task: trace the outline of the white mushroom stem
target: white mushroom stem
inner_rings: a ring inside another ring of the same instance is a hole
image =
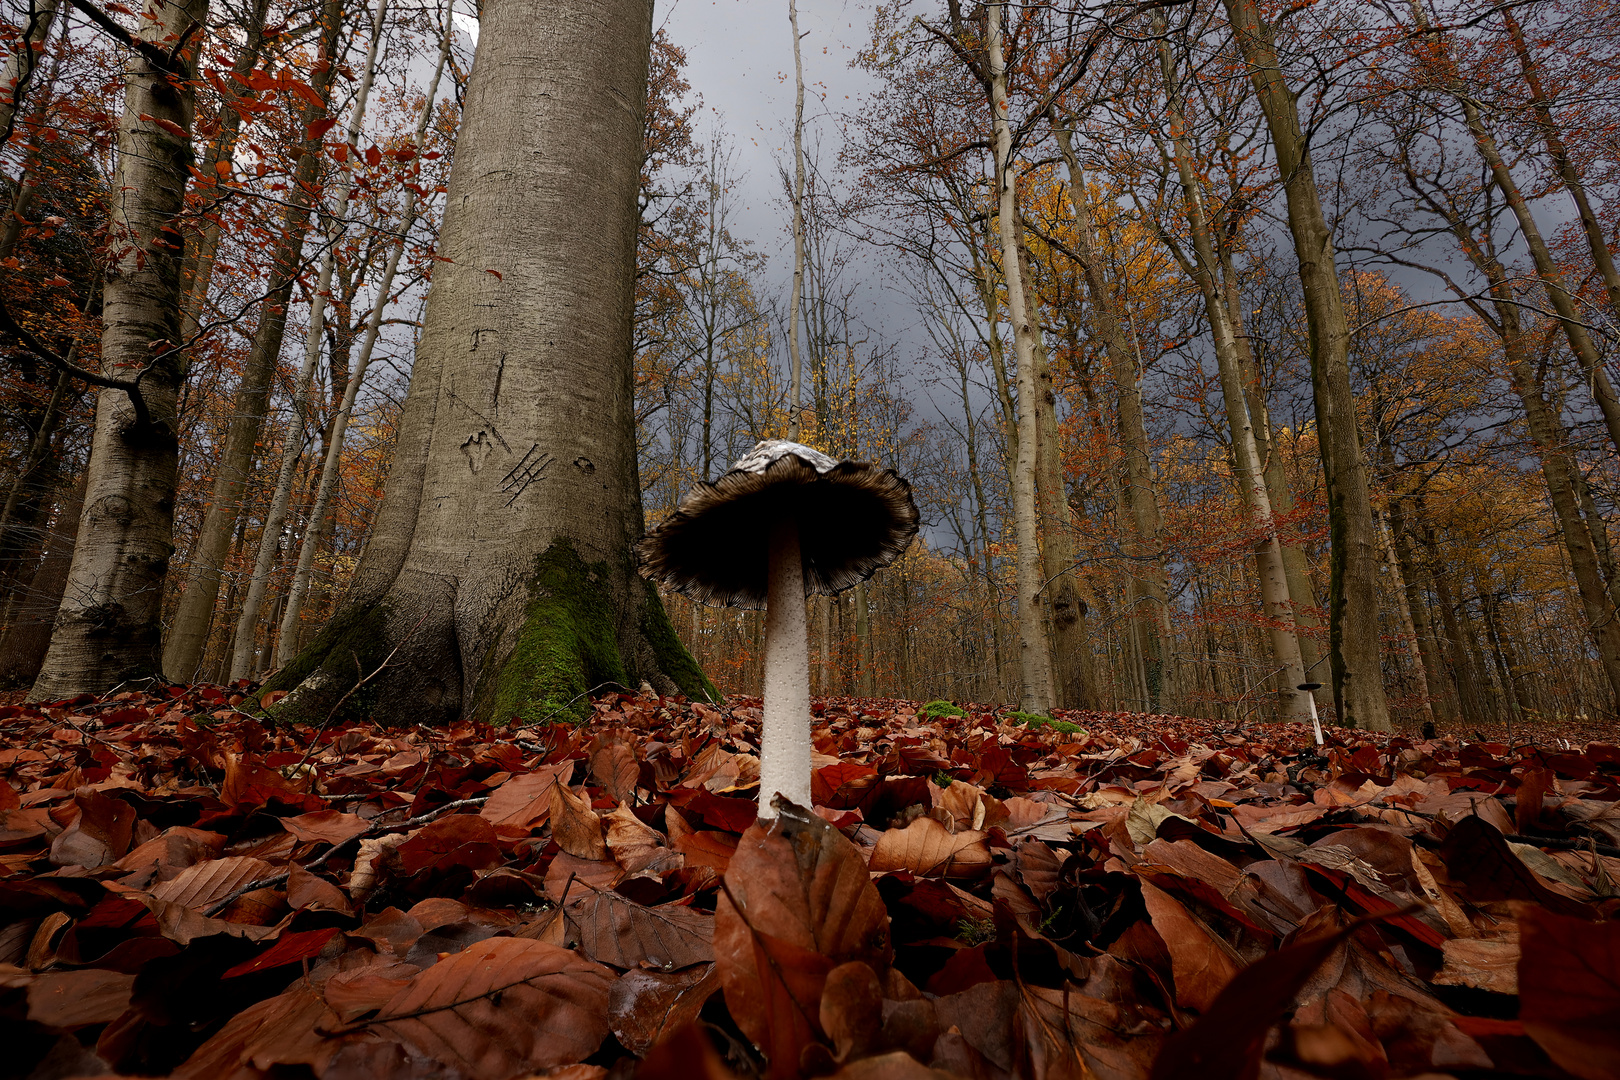
[[[810,808],[810,766],[811,754],[808,650],[804,580],[797,522],[785,517],[773,526],[770,537],[767,597],[763,714],[761,749],[759,818],[772,821],[777,815],[770,801],[778,793],[804,808]]]

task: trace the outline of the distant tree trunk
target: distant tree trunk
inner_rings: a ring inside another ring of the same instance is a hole
[[[1042,617],[1042,568],[1038,536],[1037,465],[1039,426],[1036,343],[1039,328],[1028,307],[1019,264],[1016,234],[1017,212],[1016,182],[1011,157],[1011,135],[1007,120],[1007,82],[1001,34],[1002,3],[987,4],[987,41],[1001,256],[1017,366],[1019,448],[1012,480],[1016,540],[1022,708],[1041,715],[1051,711],[1053,696],[1050,647]]]
[[[1173,632],[1170,621],[1168,584],[1162,563],[1163,523],[1153,484],[1152,463],[1143,409],[1138,357],[1127,335],[1124,314],[1103,271],[1085,179],[1072,148],[1070,130],[1053,116],[1053,127],[1069,176],[1068,192],[1075,221],[1075,246],[1086,282],[1094,331],[1102,341],[1116,389],[1116,408],[1124,465],[1122,530],[1132,540],[1126,547],[1133,560],[1131,622],[1135,648],[1145,682],[1145,708],[1152,709],[1179,698]]]
[[[873,671],[874,660],[867,583],[863,582],[855,587],[855,630],[857,646],[857,660],[859,675],[856,692],[860,697],[872,697],[874,692]]]
[[[369,366],[403,252],[405,240],[415,225],[417,214],[417,191],[408,189],[398,231],[374,299],[353,373],[347,379],[326,435],[326,450],[317,491],[310,513],[310,523],[303,540],[279,630],[275,666],[285,666],[302,647],[299,631],[305,596],[311,583],[315,558],[332,526],[331,513],[335,496],[347,426]],[[449,53],[453,24],[447,20],[434,73],[429,83],[415,132],[415,140],[419,146],[433,115],[438,84]]]
[[[1293,617],[1288,578],[1248,405],[1237,342],[1220,277],[1215,245],[1199,179],[1184,135],[1186,124],[1177,72],[1163,16],[1155,13],[1153,19],[1166,95],[1171,147],[1183,197],[1183,205],[1193,246],[1193,259],[1187,260],[1174,242],[1169,243],[1199,288],[1211,332],[1231,440],[1235,474],[1241,501],[1257,534],[1254,544],[1255,567],[1275,665],[1280,669],[1272,675],[1283,717],[1296,721],[1309,720],[1315,713],[1306,691],[1297,688],[1307,681]]]
[[[1454,721],[1456,717],[1452,691],[1446,686],[1441,660],[1432,622],[1418,577],[1405,522],[1404,500],[1398,496],[1390,500],[1388,522],[1392,540],[1392,552],[1406,599],[1406,608],[1417,638],[1429,698],[1437,720],[1444,722]]]
[[[1432,30],[1420,3],[1412,2],[1411,7],[1416,23],[1432,51],[1431,57],[1446,90],[1458,104],[1477,151],[1494,184],[1513,213],[1548,298],[1555,311],[1574,355],[1582,366],[1614,448],[1620,451],[1620,398],[1607,375],[1602,356],[1575,304],[1574,294],[1569,289],[1536,220],[1474,98],[1455,69],[1444,32]],[[1596,231],[1597,246],[1607,251],[1600,229]],[[1578,177],[1573,188],[1581,191]]]
[[[231,672],[232,680],[248,677],[254,670],[261,607],[282,546],[282,540],[293,483],[307,432],[317,426],[319,394],[314,390],[313,375],[320,356],[327,308],[339,244],[345,228],[354,179],[353,170],[341,171],[330,206],[324,213],[327,223],[319,274],[310,298],[304,356],[294,393],[294,415],[285,443],[252,574],[235,631]],[[364,121],[390,0],[377,0],[371,23],[371,38],[352,104],[345,134],[349,160],[358,159],[358,136]],[[278,613],[286,608],[284,603],[276,605]]]
[[[0,132],[9,142],[20,97],[27,93],[27,84],[33,73],[53,25],[59,6],[59,0],[34,0],[31,20],[23,25],[23,38],[0,69]]]
[[[33,436],[0,513],[0,589],[9,592],[11,584],[23,573],[25,553],[36,550],[24,534],[30,532],[43,511],[46,491],[55,485],[55,459],[51,452],[51,443],[60,425],[71,377],[64,372],[58,374],[50,396],[42,409],[19,410],[25,423],[32,420]],[[74,353],[70,351],[67,359],[72,360]]]
[[[1309,144],[1300,124],[1295,96],[1285,81],[1276,52],[1273,27],[1261,21],[1255,0],[1224,0],[1228,17],[1266,120],[1284,189],[1307,317],[1316,418],[1327,491],[1332,568],[1329,592],[1329,644],[1331,675],[1340,724],[1385,732],[1391,729],[1382,679],[1377,584],[1378,555],[1366,469],[1362,457],[1348,367],[1349,334],[1336,267],[1336,251],[1317,189]]]
[[[802,357],[800,331],[802,317],[800,303],[803,292],[805,260],[805,227],[803,209],[805,182],[803,134],[804,88],[800,38],[795,0],[787,0],[795,66],[795,108],[793,132],[794,146],[794,178],[791,192],[794,262],[788,314],[789,322],[790,381],[788,407],[789,412],[787,438],[793,442],[800,439],[802,384]]]
[[[250,481],[281,353],[292,295],[304,268],[302,255],[322,159],[322,137],[305,135],[272,257],[269,281],[232,407],[224,445],[217,458],[209,500],[188,565],[184,586],[165,642],[164,672],[178,683],[196,679],[216,608],[223,566]],[[320,57],[311,85],[324,104],[306,106],[302,118],[304,130],[327,114],[326,102],[337,70],[337,48],[344,20],[341,0],[327,0],[323,7]],[[213,251],[208,250],[192,265],[199,287],[206,290],[206,275],[195,268],[205,264],[211,274]],[[193,292],[190,303],[201,304]],[[206,236],[197,243],[206,249]]]
[[[1435,590],[1437,605],[1444,629],[1449,658],[1459,693],[1459,711],[1464,722],[1477,723],[1490,719],[1490,711],[1484,696],[1479,669],[1472,661],[1468,648],[1469,641],[1446,569],[1442,562],[1433,529],[1424,531],[1422,539],[1428,558],[1428,570]]]
[[[182,374],[179,265],[183,246],[180,221],[193,153],[190,137],[195,63],[209,0],[147,0],[138,37],[153,49],[176,55],[164,70],[145,52],[127,59],[116,171],[109,188],[121,195],[109,203],[113,256],[103,283],[102,369],[106,375],[128,379],[141,372],[140,391],[147,418],[143,424],[130,393],[109,387],[99,390],[83,514],[69,578],[46,659],[29,697],[37,702],[105,689],[133,676],[158,673],[161,660],[161,609],[164,579],[173,548],[173,524],[178,465],[176,404]]]
[[[251,0],[242,29],[244,39],[236,54],[229,78],[224,81],[218,129],[198,169],[201,184],[209,186],[204,190],[217,190],[220,179],[217,165],[231,162],[242,125],[242,111],[236,107],[236,102],[255,99],[256,95],[247,85],[247,80],[259,62],[265,42],[264,32],[270,0]],[[186,253],[181,265],[182,309],[181,331],[183,341],[190,343],[200,330],[221,237],[221,224],[204,216],[202,229],[188,233]],[[314,80],[330,82],[330,73],[317,73]]]
[[[372,679],[349,705],[382,719],[434,723],[463,718],[535,721],[585,713],[587,692],[606,683],[701,695],[713,690],[681,645],[653,588],[636,574],[630,547],[638,530],[631,359],[637,201],[652,15],[652,0],[484,0],[477,60],[471,74],[451,173],[436,268],[385,496],[344,607],[318,638],[268,685],[296,690],[285,707],[323,717],[356,682],[357,664]]]
[[[1220,249],[1223,290],[1235,340],[1238,359],[1252,430],[1274,519],[1288,518],[1293,512],[1294,503],[1281,448],[1272,428],[1262,373],[1253,352],[1243,317],[1243,303],[1227,245]],[[1322,622],[1317,614],[1317,594],[1304,548],[1279,539],[1299,651],[1308,682],[1320,682],[1320,647],[1311,632],[1319,630]],[[1321,701],[1319,690],[1310,692]]]
[[[33,680],[39,670],[50,643],[53,623],[66,586],[82,512],[86,473],[67,485],[42,557],[23,593],[22,600],[12,611],[0,641],[0,688],[25,685]]]

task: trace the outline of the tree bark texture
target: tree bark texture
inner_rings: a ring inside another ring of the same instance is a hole
[[[193,158],[190,132],[194,106],[191,84],[209,0],[147,0],[139,37],[168,52],[190,35],[167,71],[139,53],[126,60],[124,106],[120,123],[110,219],[111,257],[103,285],[102,371],[125,380],[137,376],[148,419],[143,425],[129,392],[108,387],[99,390],[84,507],[72,565],[47,656],[29,697],[36,701],[102,691],[126,679],[160,670],[162,586],[172,552],[178,457],[176,406],[182,374],[180,327],[180,264],[184,246],[179,221]]]
[[[21,602],[9,613],[4,633],[0,635],[0,688],[26,684],[39,670],[50,644],[53,623],[66,586],[82,511],[86,473],[68,487],[40,561],[27,585],[22,590]]]
[[[1286,83],[1275,48],[1273,28],[1261,20],[1254,0],[1224,0],[1228,17],[1269,130],[1285,192],[1289,227],[1294,243],[1307,318],[1316,420],[1328,502],[1331,560],[1329,595],[1329,664],[1339,724],[1375,730],[1391,730],[1382,679],[1377,582],[1380,561],[1365,464],[1362,457],[1348,367],[1349,332],[1336,269],[1336,251],[1317,188],[1309,145],[1300,123],[1295,97]]]
[[[1046,714],[1051,710],[1053,697],[1050,649],[1042,616],[1042,571],[1037,524],[1037,443],[1039,436],[1037,400],[1036,339],[1039,329],[1029,312],[1020,269],[1016,233],[1017,211],[1016,185],[1011,160],[1011,136],[1007,119],[1007,83],[1001,33],[1002,4],[987,5],[988,24],[987,43],[990,74],[1000,250],[1016,359],[1018,404],[1018,448],[1012,482],[1017,553],[1017,590],[1022,684],[1021,705],[1028,712]]]
[[[357,669],[372,677],[350,703],[383,719],[436,723],[460,717],[533,721],[585,712],[588,691],[608,683],[634,688],[644,678],[660,691],[704,694],[710,686],[679,643],[654,589],[635,573],[631,553],[635,477],[631,359],[636,204],[652,15],[652,0],[487,0],[448,189],[436,270],[384,500],[350,594],[336,620],[270,685],[298,689],[288,704],[323,716],[355,685]]]

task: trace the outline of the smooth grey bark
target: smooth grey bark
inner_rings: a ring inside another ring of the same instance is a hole
[[[168,678],[183,683],[196,680],[213,621],[221,582],[221,573],[254,471],[254,463],[281,354],[292,295],[303,268],[303,249],[316,197],[322,138],[305,136],[282,217],[281,230],[274,247],[264,301],[232,405],[225,441],[217,460],[208,503],[186,570],[186,578],[165,639],[163,666]],[[339,0],[324,3],[320,59],[310,85],[324,104],[306,106],[301,121],[307,134],[309,125],[324,117],[338,64],[337,49],[344,21]],[[204,234],[198,239],[188,262],[194,277],[183,317],[195,322],[208,286],[217,239]],[[218,139],[213,152],[222,152]]]
[[[1295,95],[1285,81],[1275,47],[1274,28],[1261,20],[1255,0],[1223,0],[1229,21],[1266,121],[1283,186],[1308,325],[1314,403],[1328,505],[1331,558],[1329,597],[1329,663],[1339,723],[1378,731],[1391,729],[1382,677],[1377,584],[1379,560],[1366,467],[1362,457],[1348,367],[1349,332],[1336,267],[1336,251],[1317,188],[1309,143],[1301,127]]]
[[[486,0],[451,173],[435,273],[384,500],[350,592],[334,622],[269,685],[296,689],[286,707],[324,716],[356,681],[357,666],[372,678],[351,704],[383,719],[436,724],[458,717],[541,720],[578,709],[586,693],[603,682],[701,694],[708,684],[680,645],[654,591],[635,573],[630,546],[638,530],[631,358],[637,203],[652,17],[652,0]]]
[[[1041,547],[1043,583],[1042,593],[1048,618],[1054,707],[1073,709],[1094,709],[1089,636],[1085,607],[1076,583],[1075,529],[1063,474],[1054,372],[1043,334],[1035,335],[1037,434],[1037,509]],[[1021,218],[1016,227],[1021,281],[1034,280]]]
[[[145,423],[129,391],[107,387],[99,390],[83,512],[72,565],[47,655],[29,696],[34,702],[104,690],[132,676],[156,673],[160,667],[162,585],[173,550],[173,520],[178,469],[177,404],[182,368],[179,307],[180,219],[192,158],[193,76],[209,0],[147,0],[138,37],[156,52],[177,53],[163,69],[144,51],[126,61],[124,105],[118,131],[117,168],[110,187],[122,196],[110,202],[111,255],[103,283],[102,374],[127,379],[138,373]]]
[[[1032,713],[1049,714],[1053,699],[1051,652],[1042,615],[1042,568],[1038,535],[1037,464],[1039,429],[1036,344],[1039,326],[1030,313],[1019,264],[1016,230],[1018,209],[1007,112],[1008,89],[1001,31],[1002,3],[992,3],[986,6],[988,60],[1001,262],[1016,360],[1018,405],[1018,448],[1011,480],[1017,548],[1017,589],[1022,708]]]

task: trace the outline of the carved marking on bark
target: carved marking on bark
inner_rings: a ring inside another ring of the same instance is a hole
[[[584,456],[574,459],[573,465],[577,468],[581,469],[586,475],[594,474],[596,468],[593,462]]]
[[[551,455],[538,451],[538,444],[534,444],[525,454],[519,462],[502,480],[499,490],[510,495],[504,506],[511,506],[527,487],[540,477],[545,468],[554,460]]]
[[[478,430],[461,444],[461,451],[467,459],[472,472],[475,476],[481,469],[494,449],[492,441],[488,439],[486,431]]]

